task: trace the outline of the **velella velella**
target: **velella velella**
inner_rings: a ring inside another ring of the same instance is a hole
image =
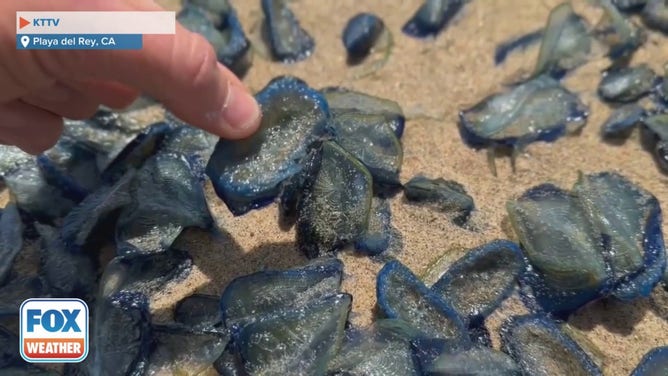
[[[222,323],[222,319],[220,311],[220,300],[217,296],[201,294],[195,294],[185,298],[178,302],[174,310],[174,321],[193,328],[213,328]]]
[[[416,203],[430,206],[452,217],[453,222],[462,227],[468,220],[475,207],[473,198],[467,193],[463,185],[452,180],[446,180],[442,178],[431,179],[424,176],[415,176],[404,185],[404,195],[408,201]]]
[[[644,22],[648,27],[661,31],[664,33],[668,33],[668,5],[665,1],[661,0],[647,0],[646,4],[642,10],[641,14]]]
[[[407,35],[418,38],[422,38],[435,36],[446,28],[451,21],[469,0],[425,0],[424,2],[411,18],[401,29]]]
[[[349,61],[357,61],[366,57],[381,35],[385,28],[384,22],[376,15],[372,13],[361,13],[352,17],[345,26],[342,36],[342,41],[348,53]]]
[[[644,117],[646,118],[642,121],[641,134],[641,141],[645,147],[647,149],[651,152],[658,166],[664,173],[668,173],[668,165],[666,162],[666,144],[668,141],[668,113],[657,113]]]
[[[365,232],[357,238],[354,244],[355,250],[364,254],[375,256],[389,250],[394,251],[400,251],[403,245],[401,235],[396,228],[391,225],[391,213],[388,200],[374,197],[372,200],[367,228]]]
[[[6,328],[0,325],[0,369],[1,369],[15,363],[19,360],[19,339],[16,335]]]
[[[594,375],[602,375],[601,371],[578,344],[560,330],[557,324],[545,316],[534,315],[512,317],[503,324],[501,331],[502,348],[515,360],[522,370],[522,374],[531,375],[554,375],[558,374],[587,376]]]
[[[384,317],[391,319],[402,319],[421,332],[422,336],[446,339],[456,345],[468,343],[469,339],[467,334],[465,321],[450,304],[426,286],[406,267],[398,261],[390,261],[384,265],[378,274],[376,285],[378,305]]]
[[[612,4],[613,4],[618,8],[623,11],[632,11],[642,9],[642,7],[644,7],[648,0],[612,0]]]
[[[563,3],[551,11],[541,44],[539,57],[534,72],[534,77],[543,74],[547,74],[557,77],[561,77],[567,71],[576,67],[584,62],[591,49],[592,41],[588,31],[588,25],[585,20],[574,12],[570,3]]]
[[[419,350],[415,351],[418,361],[421,374],[426,375],[465,375],[488,376],[496,375],[503,376],[519,376],[521,372],[519,367],[511,357],[502,352],[486,347],[474,347],[466,349],[451,348],[447,343],[436,341],[425,341],[421,340],[413,343],[414,347],[421,347]]]
[[[619,63],[623,64],[630,59],[633,54],[647,39],[647,35],[645,31],[636,25],[626,17],[608,0],[601,0],[597,3],[604,9],[605,13],[597,26],[597,31],[598,39],[608,46],[608,56],[615,63]]]
[[[517,245],[509,241],[497,240],[471,250],[462,258],[454,262],[442,277],[430,289],[450,303],[461,316],[467,318],[468,323],[480,323],[512,293],[517,283],[518,278],[525,268],[523,257]]]
[[[235,279],[228,285],[222,295],[220,302],[222,317],[226,327],[240,326],[259,320],[265,315],[290,308],[296,308],[304,305],[311,301],[320,299],[326,296],[334,294],[339,290],[343,272],[343,263],[336,258],[321,258],[312,261],[303,267],[282,271],[262,271]],[[257,298],[262,295],[262,299]]]
[[[48,286],[44,279],[40,276],[20,276],[11,279],[4,285],[0,287],[0,319],[4,316],[18,316],[20,306],[26,299],[33,298],[47,298],[51,296]]]
[[[561,315],[567,315],[588,302],[603,296],[611,295],[622,300],[629,300],[648,295],[662,276],[666,263],[663,237],[660,229],[661,213],[657,198],[617,173],[606,172],[581,176],[570,193],[550,184],[542,184],[527,191],[518,199],[507,204],[511,222],[521,242],[523,251],[531,266],[521,278],[526,300],[530,306],[534,303],[538,306],[532,308]]]
[[[251,63],[251,54],[250,43],[246,36],[233,8],[227,1],[218,1],[216,5],[211,2],[188,0],[177,16],[177,20],[188,29],[203,36],[214,47],[218,60],[238,76],[243,76],[250,67]]]
[[[645,64],[643,64],[633,67],[627,67],[609,70],[605,72],[598,88],[598,93],[605,101],[618,102],[632,102],[651,92],[658,83],[658,79],[655,72]]]
[[[4,209],[0,209],[0,286],[2,286],[7,280],[15,258],[23,248],[23,224],[21,220],[20,214],[16,205],[10,202],[6,205]]]
[[[651,350],[645,354],[636,368],[632,372],[630,376],[658,376],[665,373],[668,368],[668,345],[663,347],[658,347]]]
[[[476,105],[460,112],[459,119],[460,135],[465,143],[474,148],[490,148],[490,158],[494,157],[493,150],[498,147],[511,148],[516,151],[520,151],[528,144],[538,141],[551,142],[568,133],[572,133],[580,129],[585,125],[588,114],[588,107],[555,80],[549,77],[542,75],[511,88],[505,92],[489,96]]]
[[[252,209],[261,207],[272,202],[279,193],[281,183],[301,171],[301,161],[305,156],[311,143],[327,133],[327,120],[329,113],[327,102],[321,94],[307,86],[303,81],[290,77],[280,77],[271,81],[256,97],[262,109],[263,116],[259,131],[249,138],[239,141],[219,140],[207,166],[207,174],[210,178],[218,195],[225,203],[233,214],[241,215]]]
[[[283,62],[294,62],[306,59],[312,54],[315,48],[315,42],[308,32],[302,28],[299,22],[294,14],[287,5],[286,0],[262,0],[261,4],[265,19],[263,26],[266,38],[270,44],[271,50],[275,58]]]
[[[631,103],[622,106],[614,110],[613,112],[604,123],[601,128],[601,135],[605,138],[613,139],[614,138],[622,138],[628,136],[630,132],[635,126],[643,121],[647,113],[646,109],[635,103]]]
[[[354,241],[365,232],[367,228],[372,196],[372,177],[364,165],[334,142],[327,141],[321,144],[320,149],[307,164],[311,172],[303,188],[304,192],[298,203],[298,212],[296,237],[298,248],[309,258],[331,254]]]

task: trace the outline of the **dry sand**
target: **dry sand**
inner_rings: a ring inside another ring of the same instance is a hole
[[[498,178],[490,173],[484,151],[475,151],[462,144],[456,125],[458,112],[497,90],[519,71],[532,69],[538,52],[536,48],[510,58],[504,66],[494,67],[493,50],[500,41],[543,27],[551,8],[559,4],[559,0],[476,0],[467,5],[454,25],[432,41],[411,39],[400,32],[401,27],[422,1],[346,0],[294,0],[290,4],[304,26],[317,42],[314,55],[302,62],[291,65],[269,62],[258,56],[243,82],[258,91],[273,77],[284,74],[296,75],[317,88],[332,85],[341,85],[397,101],[409,116],[403,141],[405,155],[402,173],[402,182],[418,173],[455,180],[463,184],[476,201],[477,210],[473,219],[476,230],[466,230],[453,225],[443,215],[425,208],[406,205],[400,194],[392,200],[393,224],[403,233],[405,249],[396,257],[416,273],[423,273],[430,263],[442,256],[452,261],[462,255],[462,250],[499,238],[508,238],[505,202],[532,186],[549,181],[568,189],[575,182],[578,172],[617,171],[649,190],[662,201],[668,198],[667,178],[659,172],[650,155],[641,148],[636,133],[620,147],[601,142],[598,129],[611,110],[594,95],[601,73],[608,63],[606,59],[596,58],[567,77],[566,86],[579,94],[592,111],[588,123],[580,135],[561,139],[552,144],[539,143],[531,145],[517,161],[517,171],[513,174],[508,157],[497,158]],[[168,319],[174,302],[194,292],[219,294],[232,278],[267,268],[288,268],[307,261],[294,247],[294,232],[281,232],[277,225],[277,210],[275,205],[235,219],[209,186],[208,193],[211,207],[221,229],[221,235],[211,235],[192,229],[179,239],[179,246],[192,251],[197,268],[185,282],[167,289],[164,294],[153,299],[152,306],[159,318]],[[585,339],[603,353],[605,375],[627,375],[650,348],[668,344],[668,294],[657,290],[652,298],[625,304],[613,302],[596,302],[578,312],[569,322]],[[386,66],[374,75],[358,80],[352,80],[339,35],[348,19],[362,10],[379,14],[394,35],[394,50]],[[373,319],[375,300],[375,277],[382,264],[346,251],[339,255],[347,267],[344,288],[354,296],[352,322],[357,325],[366,325]],[[635,56],[634,63],[647,62],[659,73],[668,58],[665,37],[652,33],[648,42]],[[259,0],[239,1],[234,4],[247,31],[260,21]],[[523,311],[516,299],[511,299],[487,322],[498,344],[497,326],[508,316]],[[578,0],[574,8],[594,24],[602,11]],[[657,309],[659,301],[665,310]]]

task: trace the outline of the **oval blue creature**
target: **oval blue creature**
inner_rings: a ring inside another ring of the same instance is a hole
[[[640,10],[647,4],[648,0],[612,0],[612,4],[613,4],[620,10],[626,12],[631,12]]]
[[[647,0],[647,3],[641,13],[644,23],[650,28],[661,31],[665,34],[668,34],[668,4],[663,0]]]
[[[19,345],[20,341],[17,335],[12,332],[3,326],[0,326],[0,370],[4,369],[9,366],[17,362],[21,359],[19,351]]]
[[[657,376],[664,375],[668,367],[668,346],[664,346],[662,347],[658,347],[651,350],[643,356],[637,367],[631,372],[630,376]]]
[[[377,296],[377,302],[381,312],[386,318],[403,320],[421,332],[421,336],[444,339],[458,346],[464,346],[470,344],[465,319],[461,317],[450,303],[444,300],[437,294],[424,285],[409,269],[398,261],[394,260],[385,264],[378,274],[376,286]]]
[[[26,299],[35,298],[47,298],[53,296],[49,290],[48,286],[43,277],[25,277],[21,276],[10,280],[8,283],[0,287],[0,318],[7,316],[18,317],[19,313],[19,308]]]
[[[644,148],[652,153],[655,160],[660,170],[665,173],[668,173],[668,158],[666,154],[668,139],[668,113],[657,113],[646,116],[644,120],[643,118],[641,129],[641,142]]]
[[[201,294],[193,294],[179,301],[175,307],[174,312],[174,321],[192,328],[204,328],[208,329],[216,327],[222,324],[222,320],[220,310],[220,300],[217,296]]]
[[[625,103],[629,102],[633,102],[650,93],[655,89],[660,82],[660,78],[656,74],[650,67],[645,64],[641,64],[633,67],[625,67],[606,71],[598,87],[598,94],[604,101]]]
[[[523,273],[526,266],[520,249],[515,243],[504,240],[497,240],[471,250],[463,257],[456,261],[436,283],[430,289],[450,303],[471,324],[479,325],[506,299],[510,296],[516,287],[519,276]]]
[[[454,347],[446,341],[418,339],[412,343],[416,360],[422,375],[472,375],[521,376],[520,366],[507,354],[489,347],[480,347],[460,348]]]
[[[300,25],[296,17],[286,4],[286,0],[261,0],[262,9],[265,17],[264,28],[265,35],[268,40],[275,59],[287,63],[300,61],[305,59],[311,55],[315,48],[315,41]]]
[[[358,61],[366,57],[374,46],[381,34],[385,28],[384,22],[377,15],[370,13],[360,13],[351,18],[346,25],[343,32],[342,39],[344,45],[348,53],[349,61]]]
[[[402,27],[402,31],[407,35],[417,38],[423,38],[435,36],[445,29],[452,20],[469,0],[426,0],[408,22]]]
[[[227,328],[240,327],[247,325],[275,312],[291,308],[298,308],[312,301],[334,294],[339,291],[343,273],[343,263],[335,258],[316,259],[303,267],[286,270],[261,271],[234,279],[226,288],[220,300],[220,307],[224,324]]]
[[[329,108],[325,99],[320,93],[310,88],[301,80],[286,76],[273,79],[256,97],[262,109],[262,122],[258,131],[252,136],[243,140],[232,141],[220,139],[205,169],[213,184],[215,191],[234,215],[242,215],[253,209],[268,205],[278,196],[282,183],[301,171],[302,161],[306,155],[311,144],[328,133]]]
[[[606,15],[601,19],[605,22],[600,23],[597,28],[599,28],[598,33],[603,42],[608,45],[608,57],[615,63],[619,62],[622,66],[647,39],[647,33],[641,28],[636,25],[628,18],[624,15],[608,0],[603,0],[598,3],[603,9]]]
[[[510,355],[520,367],[523,375],[573,375],[602,376],[603,372],[599,368],[579,345],[562,331],[556,323],[547,317],[539,315],[527,315],[525,316],[513,316],[503,324],[500,331],[503,351]]]
[[[542,40],[545,31],[542,27],[541,29],[525,34],[510,39],[497,45],[494,55],[494,59],[495,65],[500,65],[505,61],[509,54],[519,50],[524,50]]]
[[[647,111],[642,107],[635,103],[631,103],[618,108],[613,112],[601,127],[601,134],[603,138],[624,138],[628,136],[633,128],[638,124],[642,122],[647,114]]]
[[[401,235],[398,230],[391,225],[391,213],[388,199],[373,198],[370,211],[369,220],[366,232],[357,239],[354,244],[355,250],[364,254],[372,256],[378,255],[389,250],[398,251],[402,248],[402,240]]]
[[[0,287],[7,281],[15,259],[23,248],[23,230],[24,228],[17,205],[11,202],[6,205],[4,209],[0,209]]]
[[[475,208],[474,200],[466,191],[463,185],[455,181],[438,178],[432,179],[419,175],[412,178],[404,185],[404,195],[409,202],[430,206],[451,216],[453,222],[459,226],[464,226]]]

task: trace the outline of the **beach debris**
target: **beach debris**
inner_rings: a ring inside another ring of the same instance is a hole
[[[502,64],[510,54],[516,51],[522,51],[539,42],[543,39],[543,37],[546,29],[543,28],[512,38],[497,45],[494,55],[494,61],[496,65]]]
[[[308,32],[301,27],[296,17],[287,5],[287,0],[262,0],[261,4],[265,19],[263,26],[266,38],[270,45],[274,58],[285,63],[290,63],[304,60],[312,54],[315,48],[315,42]]]
[[[626,103],[635,101],[654,90],[659,82],[659,79],[654,71],[645,64],[643,64],[633,67],[625,67],[606,71],[603,76],[598,88],[598,94],[604,101]]]
[[[351,18],[345,26],[342,36],[342,41],[348,54],[349,60],[358,61],[366,57],[377,42],[382,33],[385,31],[385,25],[381,18],[372,13],[359,13]]]
[[[668,369],[668,345],[663,347],[656,347],[645,354],[636,368],[632,371],[631,376],[646,376],[659,375],[667,369]]]
[[[566,89],[553,78],[542,75],[511,88],[505,92],[489,96],[471,108],[461,111],[459,115],[459,126],[460,134],[464,142],[472,148],[488,148],[488,158],[492,172],[496,171],[494,160],[496,148],[509,148],[513,150],[513,167],[515,156],[529,144],[537,141],[552,142],[564,135],[577,132],[586,124],[589,108],[579,100],[577,96]]]
[[[227,0],[209,1],[190,0],[186,2],[176,17],[178,22],[191,31],[202,35],[213,47],[216,53],[217,59],[239,77],[245,75],[252,63],[251,43],[246,36],[234,9]]]
[[[603,376],[602,372],[581,347],[560,329],[557,323],[546,317],[539,315],[511,316],[502,326],[500,331],[503,351],[511,356],[521,368],[522,374],[531,375],[554,375],[558,374],[579,375],[596,375]]]
[[[301,80],[287,76],[282,76],[271,81],[256,97],[261,106],[263,114],[260,129],[252,136],[243,140],[233,141],[220,139],[208,163],[206,170],[218,195],[234,215],[242,215],[253,209],[268,205],[278,196],[282,183],[301,171],[303,159],[312,143],[327,133],[327,122],[329,112],[326,100],[320,93],[310,88]]]
[[[17,206],[11,202],[6,205],[4,209],[0,209],[0,286],[7,282],[15,259],[23,247],[23,231],[24,227]]]
[[[572,190],[568,192],[550,184],[543,184],[530,189],[517,199],[508,202],[507,207],[512,225],[520,240],[523,252],[531,265],[520,279],[524,301],[531,310],[552,313],[557,316],[565,317],[588,302],[604,296],[613,296],[623,301],[649,296],[652,289],[661,279],[666,262],[661,223],[661,212],[658,201],[653,195],[617,173],[603,172],[589,175],[581,175]]]
[[[635,126],[643,122],[647,112],[643,107],[635,103],[631,103],[622,106],[614,110],[613,112],[604,123],[601,128],[601,134],[603,138],[611,139],[627,137]]]
[[[384,318],[404,320],[428,338],[439,338],[446,339],[456,346],[461,346],[469,344],[469,338],[466,330],[467,322],[460,316],[452,305],[426,286],[405,266],[398,261],[394,260],[386,263],[377,275],[377,303]]]
[[[354,246],[355,250],[367,255],[375,256],[389,250],[398,251],[402,250],[403,244],[402,237],[398,230],[391,225],[391,212],[388,200],[374,197],[372,199],[368,223],[366,231],[356,239]]]
[[[461,317],[467,317],[467,322],[473,325],[480,325],[488,315],[492,313],[506,299],[510,296],[515,289],[519,276],[524,272],[525,266],[523,256],[518,246],[514,243],[504,240],[497,240],[468,251],[465,256],[454,262],[442,277],[431,287],[432,291],[451,304]]]
[[[642,10],[641,15],[644,23],[650,28],[658,30],[664,33],[668,33],[668,4],[663,0],[647,0],[647,3]]]
[[[352,243],[366,232],[368,226],[372,195],[372,177],[368,170],[353,156],[335,143],[326,141],[307,163],[307,177],[298,206],[297,230],[296,235],[298,247],[309,259],[331,254]]]
[[[411,18],[401,29],[406,35],[417,38],[433,37],[445,30],[450,22],[459,12],[469,0],[425,0],[424,2]]]
[[[412,178],[404,185],[404,195],[409,202],[430,206],[436,210],[443,212],[452,217],[452,221],[459,226],[464,226],[468,220],[472,211],[475,209],[474,200],[466,191],[463,185],[453,180],[447,180],[440,178],[431,179],[424,176],[419,175]]]

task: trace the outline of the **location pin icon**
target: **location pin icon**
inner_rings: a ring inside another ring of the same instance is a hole
[[[26,35],[25,35],[20,38],[20,41],[24,48],[25,48],[29,45],[30,41],[30,37]]]

